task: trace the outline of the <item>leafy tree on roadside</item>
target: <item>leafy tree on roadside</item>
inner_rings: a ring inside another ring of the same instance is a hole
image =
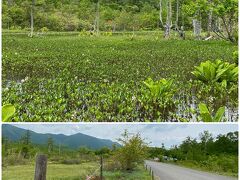
[[[132,170],[136,167],[137,163],[141,162],[146,158],[147,152],[147,145],[148,145],[141,137],[139,133],[138,134],[130,135],[126,129],[125,131],[122,135],[122,137],[117,140],[122,144],[122,148],[119,148],[117,152],[116,153],[117,160],[119,161],[123,170],[127,170],[131,171]]]

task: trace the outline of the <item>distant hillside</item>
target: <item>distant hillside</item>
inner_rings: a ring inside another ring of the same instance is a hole
[[[31,131],[30,130],[31,136],[31,142],[34,144],[38,144],[43,145],[41,144],[46,144],[47,142],[48,137],[52,137],[54,141],[55,144],[60,144],[69,148],[74,149],[85,146],[91,149],[99,149],[103,147],[107,147],[111,148],[113,144],[117,144],[115,145],[120,146],[119,144],[110,140],[105,139],[101,139],[83,134],[79,133],[72,135],[69,136],[61,134],[42,134]],[[16,127],[11,125],[6,125],[6,124],[2,126],[2,136],[7,138],[13,141],[17,141],[21,138],[23,134],[25,134],[27,130]]]

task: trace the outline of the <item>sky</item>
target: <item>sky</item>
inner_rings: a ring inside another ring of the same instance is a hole
[[[215,137],[220,134],[225,134],[232,131],[238,131],[238,124],[134,124],[130,124],[15,124],[18,128],[28,129],[38,133],[44,133],[61,134],[70,135],[78,133],[81,133],[103,139],[109,139],[116,142],[126,128],[129,133],[140,133],[142,138],[144,138],[146,142],[150,143],[150,146],[154,146],[159,147],[164,142],[165,147],[169,148],[173,145],[178,145],[188,136],[193,138],[197,138],[202,131],[208,130]]]

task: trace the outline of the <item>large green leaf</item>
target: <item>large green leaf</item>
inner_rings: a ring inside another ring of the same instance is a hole
[[[221,77],[222,79],[222,77],[224,74],[228,69],[226,67],[225,69],[221,69],[217,70],[217,74],[215,80],[216,81],[218,81]]]
[[[229,81],[236,82],[238,81],[238,67],[233,68],[230,72],[229,77]]]
[[[214,122],[220,122],[222,119],[225,112],[225,107],[220,107],[215,115],[214,120],[213,118]]]
[[[199,104],[200,115],[203,121],[206,122],[212,122],[213,120],[209,111],[206,105],[202,103]]]
[[[221,84],[222,88],[225,89],[227,88],[227,81],[225,80],[223,80]]]
[[[16,111],[14,106],[11,104],[7,104],[3,106],[2,109],[2,121],[5,122],[9,120],[11,116],[12,117],[14,115],[15,111]]]
[[[207,63],[206,66],[203,67],[204,75],[207,80],[211,80],[211,74],[210,70],[209,63]]]
[[[214,66],[212,64],[209,68],[211,76],[211,80],[215,80],[214,79],[216,75],[216,70]]]

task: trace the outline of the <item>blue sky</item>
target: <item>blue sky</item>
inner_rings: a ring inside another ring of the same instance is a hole
[[[116,141],[124,131],[126,129],[131,133],[140,133],[142,137],[146,139],[147,142],[151,142],[150,146],[161,146],[162,143],[164,143],[166,147],[170,147],[173,145],[177,145],[180,143],[188,136],[195,138],[197,138],[200,132],[207,130],[215,137],[219,134],[223,134],[227,133],[231,131],[238,131],[238,124],[15,124],[15,126],[22,128],[31,130],[35,132],[42,133],[62,134],[69,135],[79,133],[85,134],[104,139],[108,139]]]

